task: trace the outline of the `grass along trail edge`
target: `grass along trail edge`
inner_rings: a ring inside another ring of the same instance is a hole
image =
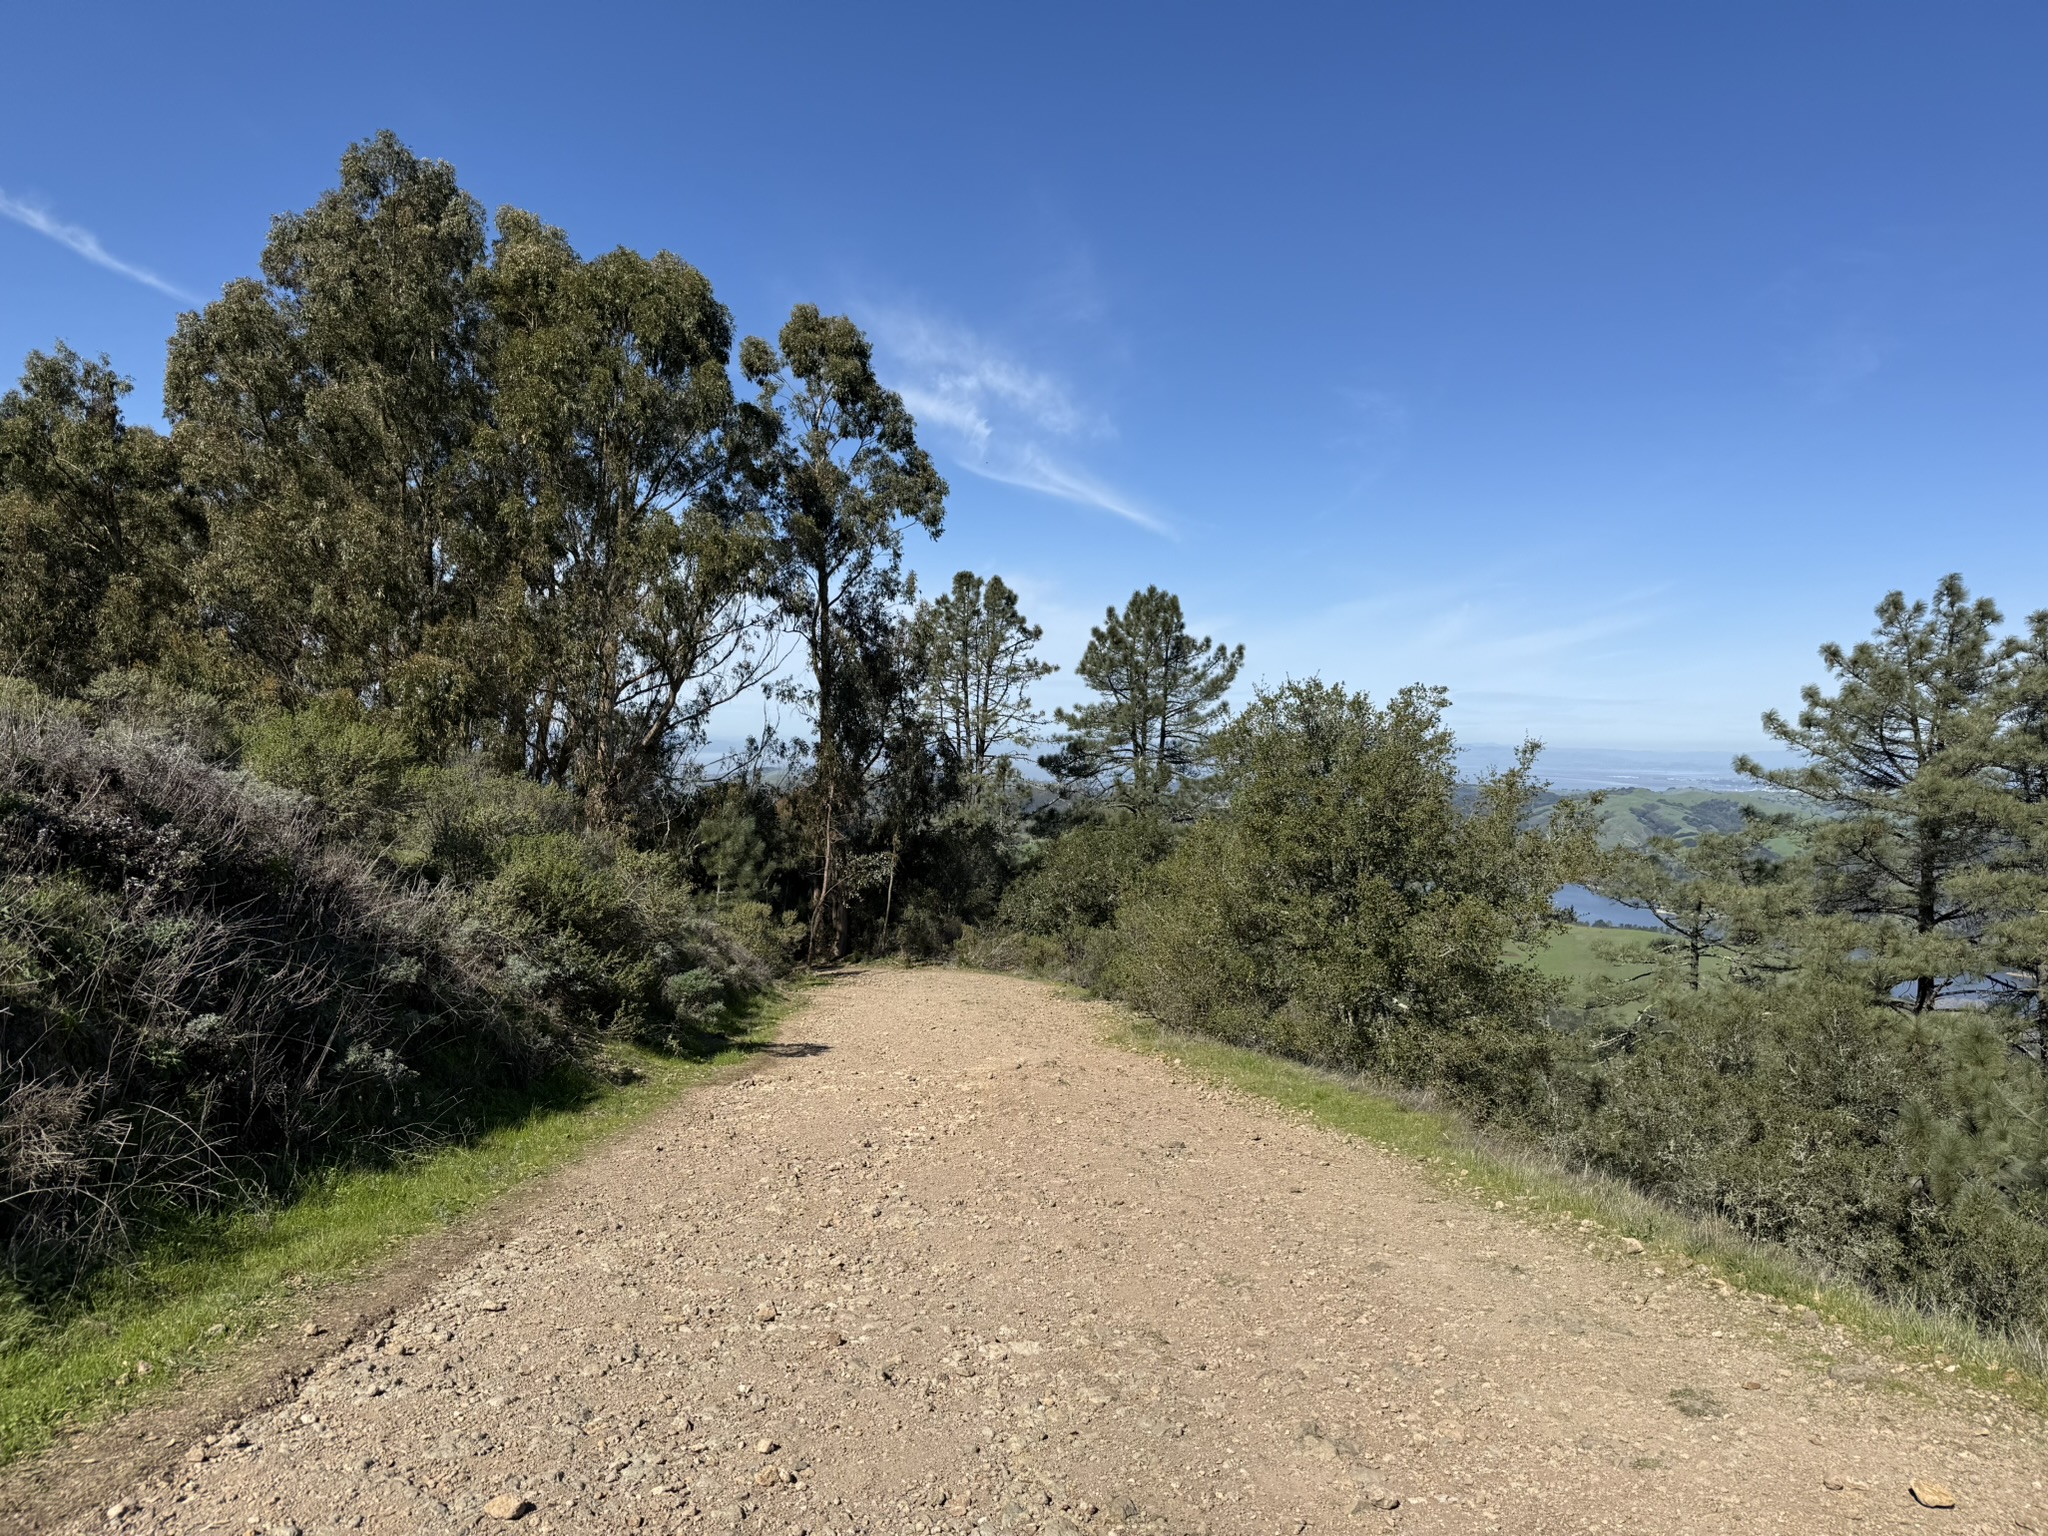
[[[48,1316],[6,1297],[0,1316],[0,1468],[16,1468],[62,1436],[158,1399],[200,1371],[231,1365],[261,1339],[302,1321],[339,1290],[402,1260],[408,1244],[450,1227],[622,1131],[720,1073],[744,1065],[776,1032],[801,995],[798,986],[758,1002],[731,1025],[723,1047],[697,1058],[676,1058],[626,1045],[612,1054],[635,1075],[624,1084],[582,1083],[549,1099],[544,1093],[524,1116],[458,1144],[443,1145],[383,1168],[333,1171],[285,1205],[199,1223],[155,1242]]]

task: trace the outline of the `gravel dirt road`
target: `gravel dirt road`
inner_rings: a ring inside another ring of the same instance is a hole
[[[1607,1234],[1545,1229],[1437,1189],[1410,1163],[1194,1081],[1166,1062],[1102,1044],[1112,1014],[1026,981],[942,970],[869,970],[824,987],[785,1027],[778,1060],[698,1093],[571,1169],[387,1326],[338,1348],[292,1399],[198,1444],[76,1531],[444,1533],[1121,1531],[1125,1533],[1951,1531],[2048,1530],[2041,1426],[1989,1394],[1866,1361],[1818,1322],[1692,1281]],[[1908,1489],[1945,1484],[1955,1508],[1922,1509]]]

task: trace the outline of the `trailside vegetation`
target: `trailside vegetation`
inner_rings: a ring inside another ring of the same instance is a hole
[[[948,489],[855,320],[797,303],[771,339],[743,336],[706,276],[673,252],[584,254],[532,212],[481,208],[448,167],[383,134],[347,149],[333,190],[274,224],[253,274],[180,319],[165,362],[166,433],[123,420],[121,375],[56,343],[0,401],[0,1256],[15,1301],[36,1306],[180,1220],[275,1201],[338,1169],[484,1128],[561,1073],[602,1074],[614,1046],[701,1054],[752,994],[790,967],[889,954],[1032,967],[1120,996],[1166,1024],[1438,1095],[1484,1123],[1813,1256],[1894,1298],[2018,1330],[2048,1330],[2048,1078],[2039,989],[2048,946],[2048,615],[2016,628],[1952,576],[1925,602],[1889,596],[1867,641],[1830,648],[1796,718],[1764,717],[1795,765],[1746,768],[1758,794],[1660,814],[1555,796],[1532,743],[1506,771],[1461,783],[1444,691],[1419,684],[1376,699],[1318,677],[1241,690],[1245,648],[1190,631],[1179,597],[1150,585],[1107,611],[1072,667],[1080,698],[1046,715],[1041,631],[1000,576],[962,571],[937,595],[919,594],[905,551],[945,529]],[[1655,932],[1618,939],[1603,977],[1566,983],[1551,944],[1569,884],[1638,907]],[[747,696],[764,706],[757,736],[713,747],[713,712]]]
[[[1884,1296],[2038,1338],[2048,1333],[2048,1074],[2041,1001],[2048,880],[2048,614],[2001,638],[2002,615],[1950,576],[1927,601],[1887,596],[1871,640],[1820,652],[1834,686],[1810,686],[1796,720],[1768,713],[1764,727],[1796,753],[1792,768],[1738,764],[1772,794],[1658,836],[1603,839],[1599,799],[1551,796],[1535,776],[1535,754],[1479,785],[1457,783],[1442,693],[1411,687],[1382,705],[1315,679],[1265,691],[1175,757],[1096,754],[1106,786],[1039,818],[1058,832],[1005,893],[994,930],[975,934],[971,952],[986,963],[1034,966],[1122,997],[1169,1026],[1436,1093],[1497,1130],[1788,1247]],[[1606,954],[1592,982],[1569,983],[1543,962],[1555,891],[1574,882],[1638,909],[1651,929],[1591,941]],[[1167,688],[1166,663],[1150,679],[1120,668],[1094,719]],[[1075,761],[1072,736],[1048,767]]]

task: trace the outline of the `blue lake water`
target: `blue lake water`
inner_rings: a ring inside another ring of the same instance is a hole
[[[1617,902],[1576,885],[1566,885],[1553,896],[1553,904],[1560,909],[1568,908],[1574,911],[1578,920],[1584,923],[1604,922],[1614,926],[1645,928],[1658,928],[1656,920],[1643,910]]]

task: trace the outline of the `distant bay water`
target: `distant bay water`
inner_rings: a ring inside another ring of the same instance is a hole
[[[1754,793],[1760,786],[1732,769],[1737,750],[1691,751],[1556,747],[1543,750],[1537,770],[1556,793],[1575,794],[1598,790],[1646,789],[1658,793],[1685,790]],[[1659,926],[1651,915],[1577,885],[1567,885],[1553,896],[1555,907],[1572,910],[1580,922],[1651,930]],[[1473,743],[1459,748],[1460,773],[1468,779],[1511,765],[1515,749],[1501,744]],[[1786,766],[1792,761],[1790,754],[1754,749],[1749,753],[1766,767]]]
[[[1546,747],[1538,760],[1537,771],[1557,791],[1570,794],[1600,789],[1642,788],[1657,791],[1682,790],[1756,790],[1756,783],[1736,773],[1732,766],[1737,750],[1675,751],[1602,748]],[[1512,765],[1515,748],[1498,743],[1469,743],[1459,747],[1459,772],[1468,779]],[[1786,766],[1793,760],[1785,753],[1752,749],[1751,754],[1767,767]]]

